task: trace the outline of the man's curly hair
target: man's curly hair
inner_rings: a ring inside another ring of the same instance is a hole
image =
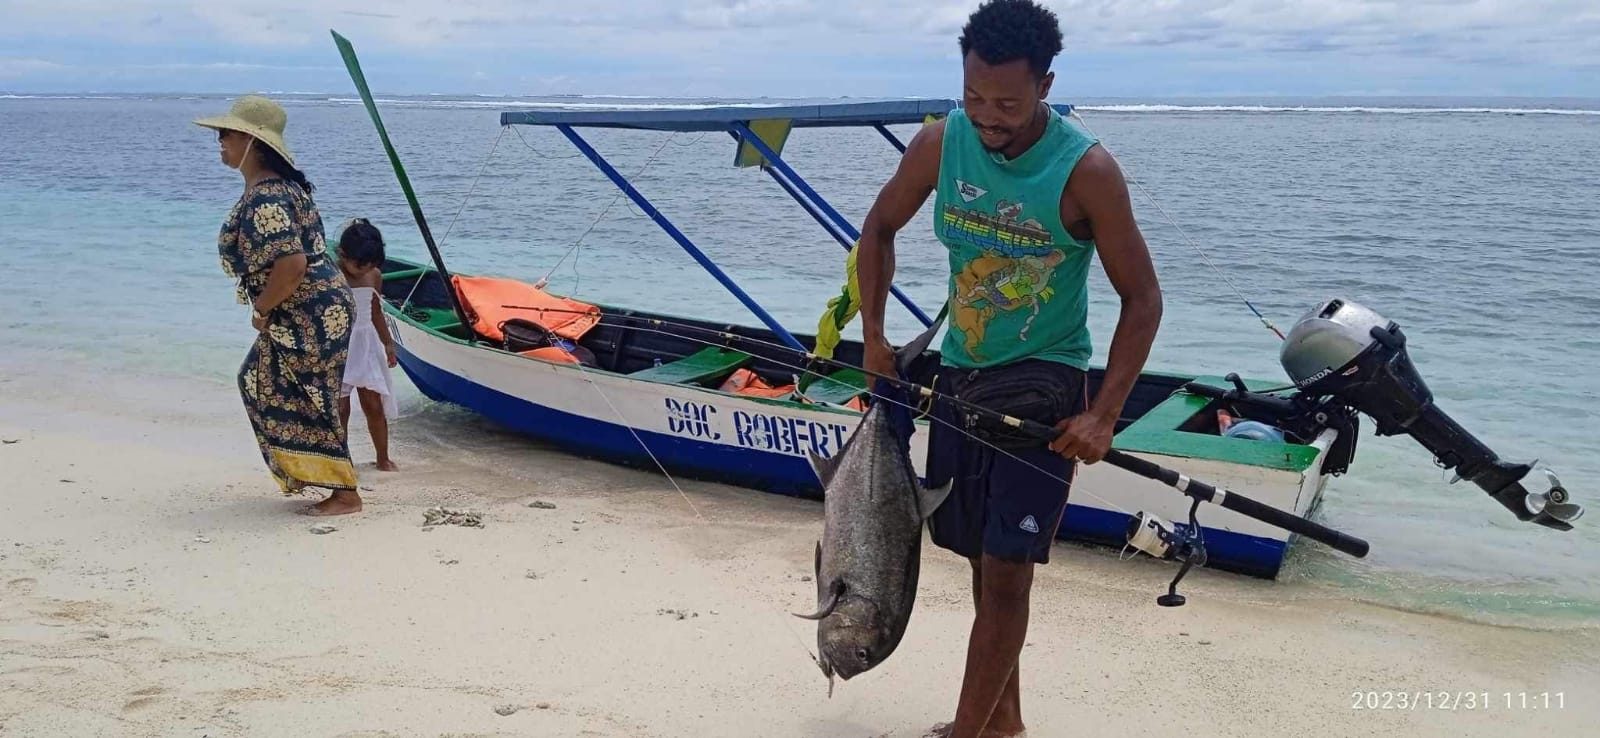
[[[1025,59],[1036,78],[1042,78],[1048,73],[1053,59],[1063,49],[1063,38],[1056,15],[1033,0],[985,0],[969,18],[960,35],[960,47],[963,57],[974,51],[984,63],[998,65]]]

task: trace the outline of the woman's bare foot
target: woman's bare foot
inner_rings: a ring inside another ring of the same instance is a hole
[[[355,513],[362,511],[362,501],[358,493],[354,490],[336,490],[326,499],[304,509],[304,514],[312,516],[331,516]]]
[[[389,472],[398,471],[399,467],[390,459],[381,459],[376,462],[376,468],[381,471],[385,471]]]

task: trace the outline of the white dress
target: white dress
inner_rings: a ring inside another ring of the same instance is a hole
[[[352,324],[347,361],[343,377],[342,396],[350,396],[358,387],[379,393],[382,397],[386,418],[397,417],[397,404],[394,396],[385,347],[373,323],[372,310],[375,292],[372,287],[351,287],[355,304],[355,315]]]

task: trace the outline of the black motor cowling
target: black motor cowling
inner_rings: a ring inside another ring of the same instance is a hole
[[[1533,466],[1504,461],[1432,403],[1434,398],[1406,352],[1406,340],[1398,325],[1363,306],[1340,298],[1322,303],[1302,317],[1290,331],[1281,350],[1280,361],[1304,397],[1328,397],[1374,419],[1378,436],[1407,434],[1433,453],[1442,468],[1455,470],[1457,477],[1475,483],[1520,519],[1567,531],[1582,512],[1582,507],[1569,502],[1567,492],[1547,470],[1552,486],[1548,492],[1531,493],[1520,484]]]

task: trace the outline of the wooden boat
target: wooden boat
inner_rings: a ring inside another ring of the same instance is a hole
[[[797,360],[790,352],[763,345],[777,342],[771,330],[606,305],[593,306],[604,318],[575,341],[594,355],[597,366],[549,360],[507,349],[503,341],[467,342],[476,332],[457,318],[438,270],[394,258],[384,268],[384,304],[401,368],[425,396],[472,410],[512,430],[581,456],[652,469],[659,463],[672,474],[820,500],[821,489],[807,461],[808,452],[830,457],[848,436],[861,414],[844,404],[866,392],[866,376],[842,369],[811,385],[796,399],[724,391],[718,388],[738,370],[749,370],[776,388],[792,384]],[[1304,517],[1317,503],[1327,479],[1323,466],[1338,433],[1330,428],[1308,445],[1224,437],[1216,433],[1215,401],[1182,390],[1190,381],[1228,386],[1221,376],[1145,373],[1140,377],[1118,424],[1114,447]],[[1191,500],[1158,483],[1105,464],[1081,467],[1058,538],[1123,546],[1132,511],[1142,510],[1167,520],[1186,520]],[[1278,573],[1293,537],[1285,531],[1225,509],[1207,510],[1202,528],[1210,567],[1269,578]],[[926,421],[919,421],[911,456],[920,474],[925,456]],[[834,356],[843,363],[860,362],[860,343],[841,341]],[[752,339],[707,345],[702,337],[721,333]],[[1097,388],[1103,372],[1095,368],[1090,374],[1091,392]],[[808,347],[816,345],[812,336],[795,335]],[[1259,390],[1267,383],[1246,383]]]
[[[549,293],[538,286],[504,277],[452,275],[442,262],[346,41],[334,34],[398,174],[433,258],[432,265],[393,258],[383,268],[384,307],[404,374],[430,399],[462,406],[518,432],[574,454],[780,494],[819,498],[822,492],[806,456],[835,454],[858,421],[867,378],[857,369],[830,370],[825,379],[796,384],[817,337],[789,332],[707,257],[577,132],[582,128],[624,128],[668,132],[727,132],[736,142],[735,165],[764,170],[848,251],[860,234],[783,160],[781,152],[791,133],[803,129],[849,126],[872,127],[903,152],[889,125],[925,123],[958,107],[958,101],[931,99],[820,105],[649,110],[525,110],[501,113],[501,125],[553,126],[759,319],[761,327],[656,313],[618,305],[595,305]],[[1315,509],[1331,471],[1342,471],[1338,429],[1322,428],[1304,443],[1227,437],[1218,433],[1217,400],[1184,389],[1192,382],[1228,387],[1223,377],[1201,370],[1191,374],[1143,373],[1118,423],[1114,448],[1302,517]],[[1188,520],[1192,500],[1155,481],[1104,463],[1081,467],[1058,538],[1124,546],[1136,510],[1170,521]],[[1202,526],[1208,567],[1275,578],[1296,535],[1229,509],[1210,509]],[[861,344],[842,339],[830,351],[834,361],[860,366]],[[924,462],[927,420],[919,420],[911,455],[920,474]],[[589,363],[539,345],[540,334],[547,340],[569,341]],[[926,325],[931,319],[896,288],[893,295]],[[1102,370],[1090,373],[1090,391],[1099,387]],[[1243,382],[1260,391],[1275,383]]]

